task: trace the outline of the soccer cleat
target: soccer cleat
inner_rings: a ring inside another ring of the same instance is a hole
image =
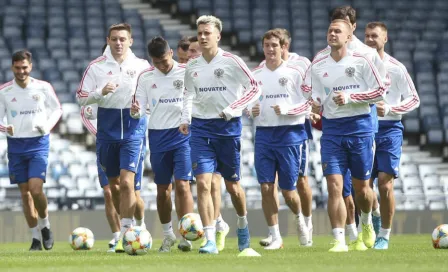
[[[310,229],[309,227],[309,238],[308,243],[304,246],[308,247],[311,247],[313,244],[312,235],[313,237],[313,228],[312,224]]]
[[[118,243],[119,242],[114,239],[113,239],[109,242],[108,246],[109,244],[109,250],[108,248],[107,253],[115,253],[116,251],[116,247]]]
[[[261,255],[257,252],[251,248],[247,248],[245,249],[241,252],[239,253],[237,257],[261,257]]]
[[[171,251],[171,247],[176,243],[176,237],[167,236],[163,239],[161,247],[159,248],[159,252],[164,253],[166,253]]]
[[[181,239],[180,243],[178,245],[178,249],[184,252],[187,252],[192,250],[192,243],[190,241],[183,239]]]
[[[53,248],[54,242],[53,234],[49,228],[45,227],[41,230],[42,238],[42,242],[43,246],[46,250],[50,250]]]
[[[239,251],[243,251],[245,249],[250,247],[250,235],[249,230],[247,225],[246,228],[242,229],[237,228],[238,244]]]
[[[388,248],[389,241],[386,238],[382,237],[378,237],[376,240],[373,248],[379,250],[387,250]]]
[[[372,224],[367,224],[369,225],[362,224],[362,238],[364,243],[367,248],[370,248],[374,246],[376,235]]]
[[[199,253],[204,254],[218,254],[219,252],[216,246],[216,243],[212,241],[208,240],[207,240],[206,244],[202,247],[199,249]]]
[[[225,241],[226,237],[228,234],[230,229],[228,225],[226,223],[227,227],[223,230],[221,230],[217,231],[216,236],[216,243],[218,250],[219,251],[220,251],[224,250],[225,246]]]
[[[264,246],[264,247],[269,245],[272,241],[272,236],[270,233],[269,236],[261,240],[260,240],[259,244],[262,246]]]
[[[364,251],[368,249],[365,245],[362,238],[362,234],[361,232],[358,236],[358,238],[356,240],[349,243],[348,248],[349,251]]]
[[[42,251],[42,244],[40,240],[33,238],[32,243],[29,249],[29,251]]]
[[[115,253],[123,253],[125,252],[123,246],[122,237],[120,237],[115,246]]]
[[[112,240],[110,240],[108,244],[109,248],[115,247],[116,243],[116,241],[114,237]]]
[[[204,247],[206,245],[207,241],[208,240],[204,237],[202,240],[201,245],[200,243],[200,247]]]
[[[343,244],[339,241],[338,240],[334,240],[332,244],[333,244],[333,247],[329,249],[329,252],[348,252],[348,248],[347,245]]]
[[[376,235],[377,237],[381,226],[381,217],[375,216],[372,215],[372,219],[373,227]]]
[[[280,237],[279,239],[274,240],[267,246],[263,248],[266,250],[275,250],[282,249],[284,248],[283,241]]]
[[[297,223],[297,228],[300,245],[304,246],[308,246],[307,245],[309,241],[309,230],[305,224],[303,224]]]

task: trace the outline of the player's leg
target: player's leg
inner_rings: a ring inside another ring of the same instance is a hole
[[[393,187],[394,179],[398,177],[398,170],[400,162],[402,141],[402,135],[397,136],[393,136],[381,139],[381,143],[379,143],[376,153],[378,157],[378,187],[380,195],[381,225],[374,247],[376,249],[388,249],[389,240],[390,240],[391,227],[395,209],[395,201]]]
[[[312,238],[313,229],[312,220],[312,190],[308,182],[309,155],[309,140],[305,140],[302,146],[301,160],[299,172],[299,176],[297,184],[297,190],[299,194],[300,198],[302,211],[305,221],[307,227],[309,231],[309,240],[307,246],[312,246],[313,243]]]
[[[276,178],[276,160],[272,149],[264,145],[255,144],[255,167],[257,175],[257,179],[261,187],[262,205],[263,212],[268,226],[269,234],[270,232],[269,242],[264,245],[266,250],[274,250],[283,248],[283,243],[278,224],[278,217],[279,205],[275,198],[277,193],[275,180]]]
[[[134,185],[134,189],[136,197],[136,206],[134,214],[136,225],[146,229],[146,225],[144,221],[145,208],[145,204],[144,201],[141,196],[141,184],[143,176],[144,166],[144,161],[146,154],[146,149],[145,142],[144,140],[144,145],[142,149],[142,154],[141,154],[136,174],[135,173]]]
[[[211,190],[212,200],[214,208],[214,219],[216,222],[216,240],[218,251],[222,251],[225,247],[225,239],[228,234],[230,229],[228,224],[223,219],[220,211],[221,207],[221,189],[222,177],[220,173],[217,172],[213,173]]]
[[[347,213],[342,194],[343,190],[343,176],[346,172],[347,166],[347,155],[345,149],[342,144],[342,137],[325,137],[325,134],[321,139],[321,153],[323,173],[327,180],[328,200],[327,208],[334,238],[334,246],[328,251],[333,252],[344,252],[348,251],[345,241],[345,231],[344,226],[346,222]]]
[[[273,193],[272,193],[275,200],[276,206],[278,207],[280,206],[279,202],[278,191],[278,185],[277,187],[278,181],[278,176],[276,172],[275,174],[275,180],[274,182],[275,186],[273,186]],[[264,247],[270,245],[273,239],[273,236],[269,228],[268,229],[268,236],[260,240],[259,244]]]
[[[369,181],[369,184],[372,189],[373,198],[372,211],[372,221],[374,229],[376,235],[378,235],[380,227],[381,227],[381,219],[380,206],[378,200],[378,196],[375,190],[374,189],[374,182],[376,178],[372,177]],[[373,169],[372,172],[374,172]]]
[[[212,139],[212,142],[217,154],[218,170],[222,175],[225,180],[226,188],[231,197],[232,203],[236,211],[238,219],[237,222],[237,226],[238,246],[240,251],[250,247],[250,236],[247,219],[246,198],[245,193],[239,181],[240,179],[240,154],[241,146],[239,137],[232,139]]]
[[[212,175],[215,170],[216,158],[215,151],[210,143],[212,139],[204,137],[191,137],[190,139],[192,167],[196,180],[197,187],[198,209],[204,228],[205,235],[207,242],[204,246],[199,249],[199,253],[212,254],[219,254],[216,245],[216,222],[214,222],[214,209],[211,194]]]
[[[33,199],[34,205],[38,213],[38,223],[40,231],[41,231],[43,247],[47,250],[52,250],[54,243],[54,239],[52,231],[50,229],[50,225],[47,206],[48,206],[47,198],[43,190],[43,185],[45,181],[46,173],[48,162],[48,152],[44,152],[40,153],[31,154],[29,158],[28,171],[28,187],[30,192]]]
[[[373,191],[370,186],[369,182],[374,160],[375,144],[373,136],[369,136],[365,137],[346,137],[345,145],[350,153],[350,160],[349,162],[353,185],[355,193],[355,200],[361,212],[362,236],[364,243],[368,248],[372,247],[375,241],[375,234],[372,222],[372,217]]]

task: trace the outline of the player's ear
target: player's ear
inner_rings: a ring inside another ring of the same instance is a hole
[[[133,38],[130,38],[130,46],[129,44],[130,48],[133,44]]]
[[[218,43],[221,39],[221,33],[218,33],[217,38]]]
[[[347,42],[351,40],[352,36],[351,34],[348,34],[347,38]]]

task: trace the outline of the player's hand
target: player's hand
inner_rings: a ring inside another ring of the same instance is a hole
[[[335,104],[339,105],[337,106],[342,106],[346,104],[345,97],[344,93],[342,92],[336,91],[338,92],[334,92],[335,96],[332,98]]]
[[[220,117],[227,121],[228,121],[227,118],[226,114],[223,112],[222,111],[219,115]]]
[[[105,87],[102,90],[102,95],[104,96],[110,93],[114,93],[116,89],[119,85],[111,82],[110,82],[108,83],[107,83]]]
[[[136,101],[132,103],[131,109],[130,109],[132,117],[133,116],[138,116],[138,115],[140,111],[140,106],[138,100],[136,100]]]
[[[380,101],[376,103],[377,115],[381,117],[383,117],[387,115],[386,103],[385,105],[384,101]]]
[[[6,128],[7,133],[11,136],[14,136],[14,126],[12,125],[8,125]]]
[[[278,115],[282,115],[282,110],[280,106],[281,105],[275,105],[270,107],[273,108],[277,116]]]
[[[321,107],[321,106],[318,102],[314,101],[313,100],[312,107],[312,113],[320,115]]]
[[[189,134],[189,125],[187,124],[181,124],[179,128],[179,130],[182,134],[187,135]]]
[[[46,133],[46,131],[44,127],[45,126],[40,125],[36,125],[38,126],[35,126],[35,130],[36,129],[43,135],[47,134]]]
[[[316,114],[312,112],[311,114],[310,112],[310,121],[313,123],[311,124],[315,124],[321,120],[321,116],[320,114]]]
[[[252,115],[254,118],[260,115],[260,104],[257,103],[252,109]]]

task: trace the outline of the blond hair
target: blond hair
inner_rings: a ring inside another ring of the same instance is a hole
[[[222,29],[222,21],[218,18],[214,16],[210,15],[202,15],[197,19],[196,24],[198,26],[202,24],[209,24],[214,25],[217,30],[221,33]]]

